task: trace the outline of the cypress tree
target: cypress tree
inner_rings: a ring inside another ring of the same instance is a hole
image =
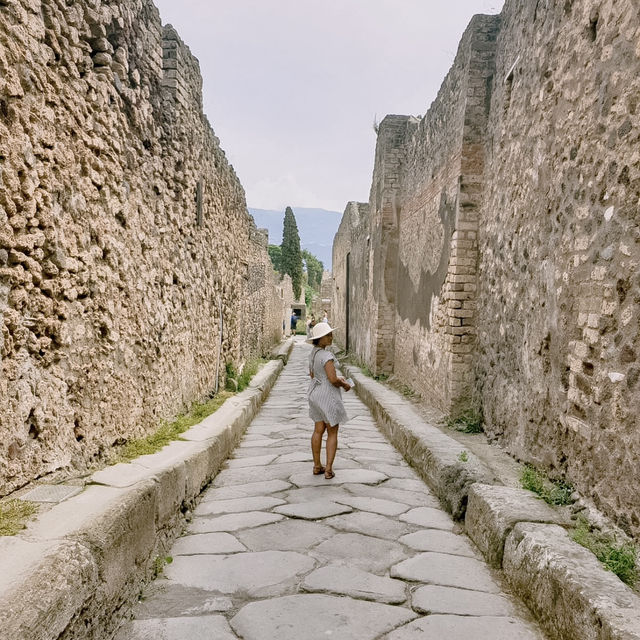
[[[297,225],[294,214],[291,207],[286,207],[284,219],[283,236],[281,247],[281,267],[283,273],[287,273],[291,276],[294,296],[297,301],[302,291],[303,271],[302,255],[301,253],[300,242]]]

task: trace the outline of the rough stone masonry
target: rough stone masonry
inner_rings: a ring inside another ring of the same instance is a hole
[[[118,442],[143,434],[224,384],[226,362],[239,370],[246,361],[263,353],[279,338],[288,303],[283,287],[276,283],[266,249],[267,240],[248,214],[242,188],[202,110],[201,81],[198,63],[170,26],[162,26],[158,12],[150,0],[0,0],[0,490],[1,496],[33,479],[61,468],[83,468]]]
[[[514,456],[547,469],[551,475],[566,477],[629,533],[640,535],[640,397],[637,390],[640,377],[640,228],[638,215],[640,199],[640,12],[634,0],[507,0],[500,16],[475,16],[461,39],[456,59],[425,117],[387,116],[380,124],[369,203],[348,203],[334,246],[334,319],[347,330],[339,338],[374,370],[393,374],[446,412],[472,406],[483,409],[487,434],[501,442]]]

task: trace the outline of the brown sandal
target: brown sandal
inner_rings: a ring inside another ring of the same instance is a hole
[[[320,475],[325,472],[325,468],[321,466],[318,467],[314,466],[313,469],[313,474],[316,475]]]
[[[325,474],[325,479],[330,479],[334,478],[335,474],[333,471],[326,471]]]

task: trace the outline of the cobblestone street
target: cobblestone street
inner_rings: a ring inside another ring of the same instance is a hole
[[[175,543],[161,577],[148,587],[133,620],[120,630],[116,640],[145,640],[230,639],[261,640],[372,639],[407,640],[415,638],[497,640],[543,640],[544,636],[523,607],[502,590],[501,584],[423,483],[377,430],[373,417],[354,393],[345,394],[345,405],[352,420],[340,428],[334,480],[312,475],[310,440],[312,425],[307,415],[306,391],[308,346],[298,343],[270,396],[233,455],[203,497],[185,534]]]

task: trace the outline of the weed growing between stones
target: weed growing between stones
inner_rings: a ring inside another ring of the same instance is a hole
[[[483,433],[483,420],[482,413],[476,409],[472,408],[468,408],[456,416],[449,416],[446,420],[446,426],[448,427],[464,433]]]
[[[237,377],[238,385],[238,392],[242,391],[248,386],[251,379],[257,372],[260,367],[268,361],[265,359],[257,359],[246,364],[241,374]]]
[[[468,460],[468,455],[467,451],[462,451],[458,456],[458,460],[462,462],[467,462]]]
[[[170,556],[159,556],[154,559],[153,565],[153,579],[155,579],[161,575],[162,575],[165,565],[173,563],[173,558]]]
[[[571,485],[561,480],[552,480],[547,478],[531,465],[526,465],[521,474],[520,481],[523,488],[534,492],[546,502],[551,505],[567,505],[572,504],[573,500],[571,496],[574,490]]]
[[[34,503],[17,499],[13,499],[0,502],[0,536],[12,536],[17,534],[25,528],[28,519],[37,512],[38,508]]]
[[[267,359],[259,358],[245,364],[241,374],[237,374],[232,363],[226,363],[227,385],[227,390],[240,392],[247,387],[251,379],[257,372],[260,367],[268,361]],[[233,383],[229,382],[233,379]]]
[[[607,570],[611,571],[632,588],[638,580],[637,549],[634,545],[628,542],[620,542],[613,536],[596,531],[584,517],[579,517],[576,528],[571,534],[572,539],[592,552]]]
[[[116,462],[128,462],[142,455],[146,455],[155,453],[174,440],[180,440],[180,435],[189,428],[213,413],[233,394],[227,391],[220,391],[215,397],[204,403],[195,403],[189,412],[180,416],[170,423],[164,422],[157,431],[144,438],[131,440],[118,452]]]

